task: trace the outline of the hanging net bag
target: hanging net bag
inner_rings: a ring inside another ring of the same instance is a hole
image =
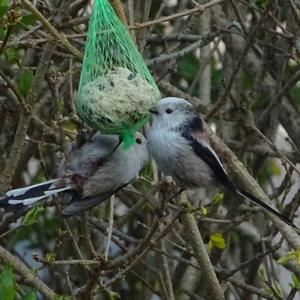
[[[160,94],[154,80],[136,46],[127,30],[123,25],[107,0],[95,0],[92,14],[90,20],[86,46],[81,74],[78,94],[75,101],[76,111],[80,118],[90,126],[106,134],[117,134],[122,137],[125,145],[129,145],[134,142],[133,135],[139,129],[147,122],[148,110],[159,98]]]

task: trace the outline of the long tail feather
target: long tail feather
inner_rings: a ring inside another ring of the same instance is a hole
[[[284,216],[275,210],[270,206],[257,198],[253,195],[251,194],[239,187],[236,187],[235,191],[240,195],[246,198],[262,208],[276,216],[284,222],[292,227],[297,228],[297,226],[288,218]]]
[[[58,179],[54,179],[43,183],[37,184],[30,186],[16,189],[8,191],[4,197],[0,197],[0,207],[8,208],[13,208],[13,206],[20,207],[20,205],[28,206],[32,205],[41,200],[50,196],[58,193],[64,191],[72,189],[72,188],[68,186],[64,187],[60,186],[55,188],[55,183],[58,182]]]
[[[58,181],[58,179],[55,179],[33,185],[15,189],[6,192],[6,196],[9,197],[14,197],[16,200],[18,196],[23,197],[32,197],[36,195],[37,197],[39,194],[39,193],[43,192],[50,187],[51,187],[52,184]]]

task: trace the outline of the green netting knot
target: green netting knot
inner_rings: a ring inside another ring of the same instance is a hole
[[[76,110],[80,118],[90,126],[107,134],[120,134],[124,139],[124,144],[128,145],[132,144],[134,130],[141,127],[140,124],[149,108],[160,98],[160,94],[155,82],[134,43],[130,35],[117,16],[107,0],[95,0],[92,14],[90,20],[86,47],[80,81],[78,94],[75,100],[75,104]]]
[[[123,130],[120,134],[121,137],[123,141],[123,145],[124,149],[128,149],[131,145],[135,144],[135,133],[145,125],[149,120],[149,115],[147,114],[138,122],[133,125],[132,128],[126,129]]]

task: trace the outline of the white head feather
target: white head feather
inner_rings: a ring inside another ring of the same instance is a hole
[[[181,126],[186,123],[189,119],[195,115],[195,113],[192,104],[182,98],[172,97],[168,97],[162,99],[154,106],[149,110],[153,115],[153,122],[152,127],[162,127],[171,129]]]

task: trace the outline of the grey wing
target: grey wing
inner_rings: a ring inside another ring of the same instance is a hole
[[[63,176],[70,175],[76,173],[80,174],[84,177],[89,176],[93,169],[104,162],[118,146],[119,142],[118,136],[112,135],[102,135],[99,133],[95,133],[91,138],[79,147],[76,144],[76,142],[72,143],[70,151],[66,154],[66,158],[62,162],[59,168],[59,176]]]
[[[106,161],[100,166],[99,165],[97,169],[92,176],[88,177],[88,180],[84,183],[82,196],[84,198],[101,194],[117,190],[121,186],[128,183],[130,179],[128,175],[127,161],[123,158],[125,157],[121,155],[119,151],[116,151],[112,157]]]
[[[63,215],[70,216],[81,212],[89,209],[105,201],[106,200],[129,183],[127,176],[124,176],[124,172],[119,170],[123,170],[122,162],[118,159],[118,155],[117,157],[113,157],[105,162],[83,185],[83,192],[79,195],[72,198],[71,204],[65,207],[63,211]]]
[[[199,166],[199,170],[206,170],[206,172],[211,178],[205,176],[199,177],[199,181],[203,180],[206,184],[205,180],[208,179],[212,182],[216,179],[221,182],[225,186],[234,191],[235,187],[229,177],[219,158],[215,152],[209,144],[209,142],[205,132],[203,128],[202,120],[196,116],[191,121],[186,127],[182,134],[185,139],[193,150],[193,157],[199,159],[195,159],[195,164],[198,160]]]
[[[196,187],[208,185],[212,184],[214,181],[214,175],[212,171],[205,161],[204,161],[194,154],[193,149],[186,144],[185,150],[178,154],[178,156],[176,160],[177,170],[174,177],[175,181],[178,182],[187,187]]]

